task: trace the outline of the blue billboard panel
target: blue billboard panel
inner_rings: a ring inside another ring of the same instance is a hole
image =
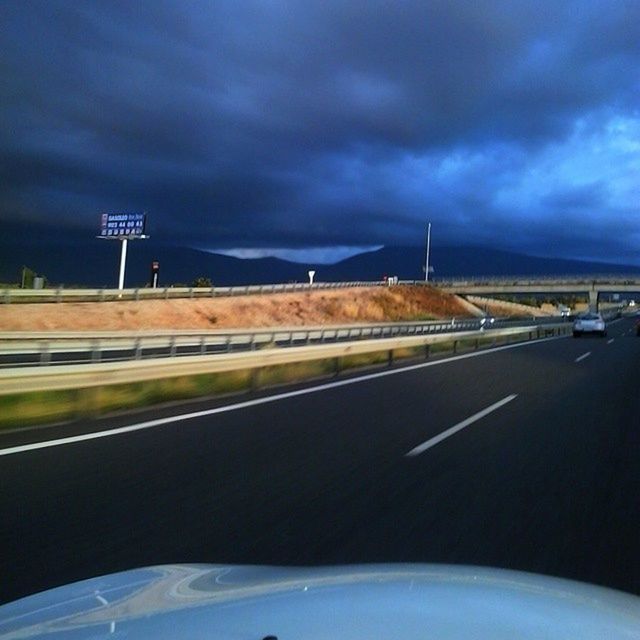
[[[101,220],[100,237],[107,238],[111,237],[116,238],[122,238],[139,237],[145,234],[146,213],[106,213],[101,215]]]

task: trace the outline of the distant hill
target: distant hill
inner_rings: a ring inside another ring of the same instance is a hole
[[[150,267],[153,260],[160,262],[159,286],[174,284],[189,284],[197,277],[208,277],[217,285],[236,285],[256,283],[287,282],[291,280],[307,280],[305,267],[274,258],[247,260],[199,251],[195,249],[157,244],[150,241],[129,242],[125,284],[130,287],[143,286],[150,280]],[[46,276],[49,282],[66,286],[85,285],[96,287],[117,287],[120,252],[120,242],[96,240],[81,245],[64,243],[48,245],[45,252],[41,246],[29,244],[8,247],[0,245],[0,282],[16,281],[23,264]]]
[[[434,268],[435,279],[460,276],[503,275],[568,275],[589,274],[640,273],[640,266],[635,266],[552,258],[542,258],[512,252],[476,247],[435,247],[431,254],[430,263]],[[380,250],[352,257],[322,270],[331,274],[331,279],[357,279],[367,274],[369,278],[379,278],[383,275],[396,275],[403,279],[424,279],[424,252],[422,248],[412,247],[386,247]]]
[[[151,260],[160,260],[160,285],[189,284],[199,276],[208,277],[217,285],[265,284],[297,281],[306,282],[308,269],[316,270],[316,281],[377,280],[386,275],[396,275],[403,279],[423,279],[423,249],[418,247],[389,247],[352,257],[333,265],[307,265],[274,258],[240,259],[184,247],[163,245],[152,240],[130,242],[127,264],[126,286],[143,286],[148,282]],[[117,282],[120,243],[94,239],[70,242],[59,240],[48,242],[9,241],[6,236],[0,240],[0,282],[16,282],[23,263],[46,277],[53,284],[115,287]],[[435,247],[431,255],[436,278],[479,275],[541,275],[607,273],[640,273],[640,267],[559,259],[549,259],[477,247]]]

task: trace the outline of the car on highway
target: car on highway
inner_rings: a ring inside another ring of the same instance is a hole
[[[586,333],[590,333],[599,335],[603,337],[606,335],[606,325],[603,316],[598,313],[585,313],[578,316],[575,320],[573,326],[573,337],[579,337]]]
[[[482,330],[492,328],[496,321],[496,318],[492,316],[488,315],[483,317],[482,317],[480,321],[480,329]]]

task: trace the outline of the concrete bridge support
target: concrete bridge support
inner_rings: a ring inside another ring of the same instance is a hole
[[[599,291],[591,289],[593,290],[589,290],[589,309],[593,312],[598,312]]]

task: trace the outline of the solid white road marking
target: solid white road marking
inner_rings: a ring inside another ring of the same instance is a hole
[[[297,390],[200,411],[161,418],[127,426],[90,433],[51,440],[16,446],[0,450],[0,456],[15,454],[102,438],[109,437],[203,417],[234,411],[298,396],[310,394],[388,376],[439,365],[498,352],[565,338],[568,336],[555,336],[537,340],[492,348],[468,353],[396,369],[383,371]]]
[[[583,354],[577,358],[575,360],[576,363],[581,361],[590,356],[591,354],[591,352],[590,351]]]
[[[614,338],[612,338],[608,340],[607,343],[608,344],[612,344],[614,342]]]
[[[420,454],[461,430],[481,419],[516,398],[518,394],[512,394],[493,404],[434,437],[415,447],[404,456],[409,457],[413,457]]]

